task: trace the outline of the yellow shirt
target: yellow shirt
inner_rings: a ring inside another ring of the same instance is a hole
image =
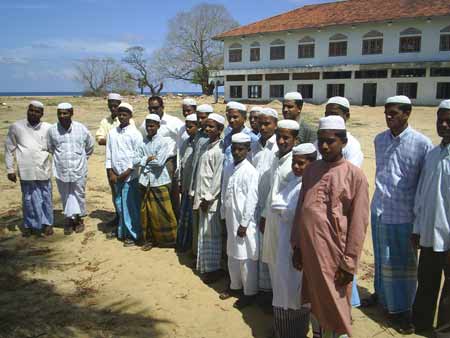
[[[97,142],[102,139],[106,140],[108,133],[109,135],[110,130],[120,125],[120,123],[117,117],[113,120],[112,120],[111,116],[109,116],[101,120],[100,125],[96,133],[96,140]],[[135,126],[135,122],[131,117],[130,121],[130,125]]]

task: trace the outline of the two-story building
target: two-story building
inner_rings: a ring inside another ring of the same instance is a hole
[[[211,73],[211,77],[224,82],[225,100],[242,100],[263,101],[282,98],[285,93],[291,91],[301,91],[305,101],[322,103],[332,96],[345,96],[355,105],[382,105],[387,97],[395,95],[407,95],[418,105],[435,105],[443,99],[450,99],[450,0],[348,0],[337,2],[306,6],[225,32],[214,38],[224,42],[224,70]]]

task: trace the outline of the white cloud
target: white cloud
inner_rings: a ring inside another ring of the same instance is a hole
[[[13,65],[28,64],[29,62],[29,60],[25,58],[17,57],[0,56],[0,64],[7,65]]]

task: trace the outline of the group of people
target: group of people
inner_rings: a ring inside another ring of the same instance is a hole
[[[240,309],[253,303],[258,295],[270,299],[273,307],[275,337],[306,337],[311,323],[314,337],[351,337],[351,307],[381,304],[399,331],[404,334],[432,329],[439,295],[442,272],[445,278],[438,315],[438,328],[450,324],[450,244],[450,100],[442,101],[437,112],[436,127],[442,143],[433,148],[431,141],[407,125],[413,106],[406,96],[393,96],[386,101],[384,113],[388,129],[375,137],[376,169],[375,192],[370,206],[367,180],[361,168],[364,157],[359,142],[347,129],[346,123],[350,117],[350,102],[344,97],[330,97],[317,129],[304,121],[302,114],[303,100],[299,92],[290,92],[283,97],[282,120],[275,109],[255,106],[248,110],[244,104],[232,101],[226,105],[226,117],[215,112],[210,104],[198,105],[193,98],[182,101],[183,121],[165,112],[163,99],[155,95],[148,99],[148,114],[140,126],[133,121],[134,108],[117,93],[107,96],[110,115],[102,120],[96,135],[96,143],[107,148],[105,166],[116,212],[107,238],[118,238],[127,246],[139,245],[145,251],[157,247],[175,247],[178,253],[192,253],[196,260],[195,268],[205,283],[214,283],[228,270],[230,287],[218,296],[222,299],[236,297],[235,307]],[[5,145],[5,160],[9,180],[16,182],[16,161],[22,192],[25,237],[33,234],[50,236],[53,232],[53,216],[50,174],[52,167],[64,210],[64,233],[83,232],[84,226],[87,161],[94,149],[94,141],[86,127],[73,120],[73,107],[67,103],[58,104],[56,125],[40,122],[45,109],[41,102],[31,101],[26,118],[10,126]],[[356,276],[370,214],[375,264],[375,293],[368,299],[359,299]],[[417,249],[421,257],[417,264]]]

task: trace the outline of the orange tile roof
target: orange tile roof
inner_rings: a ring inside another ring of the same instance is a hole
[[[450,15],[450,0],[445,0],[349,0],[315,5],[308,5],[291,11],[230,30],[215,36],[214,39],[221,40],[228,37],[242,36],[263,33],[324,27],[329,26],[386,21],[419,17],[426,17],[445,16]]]

